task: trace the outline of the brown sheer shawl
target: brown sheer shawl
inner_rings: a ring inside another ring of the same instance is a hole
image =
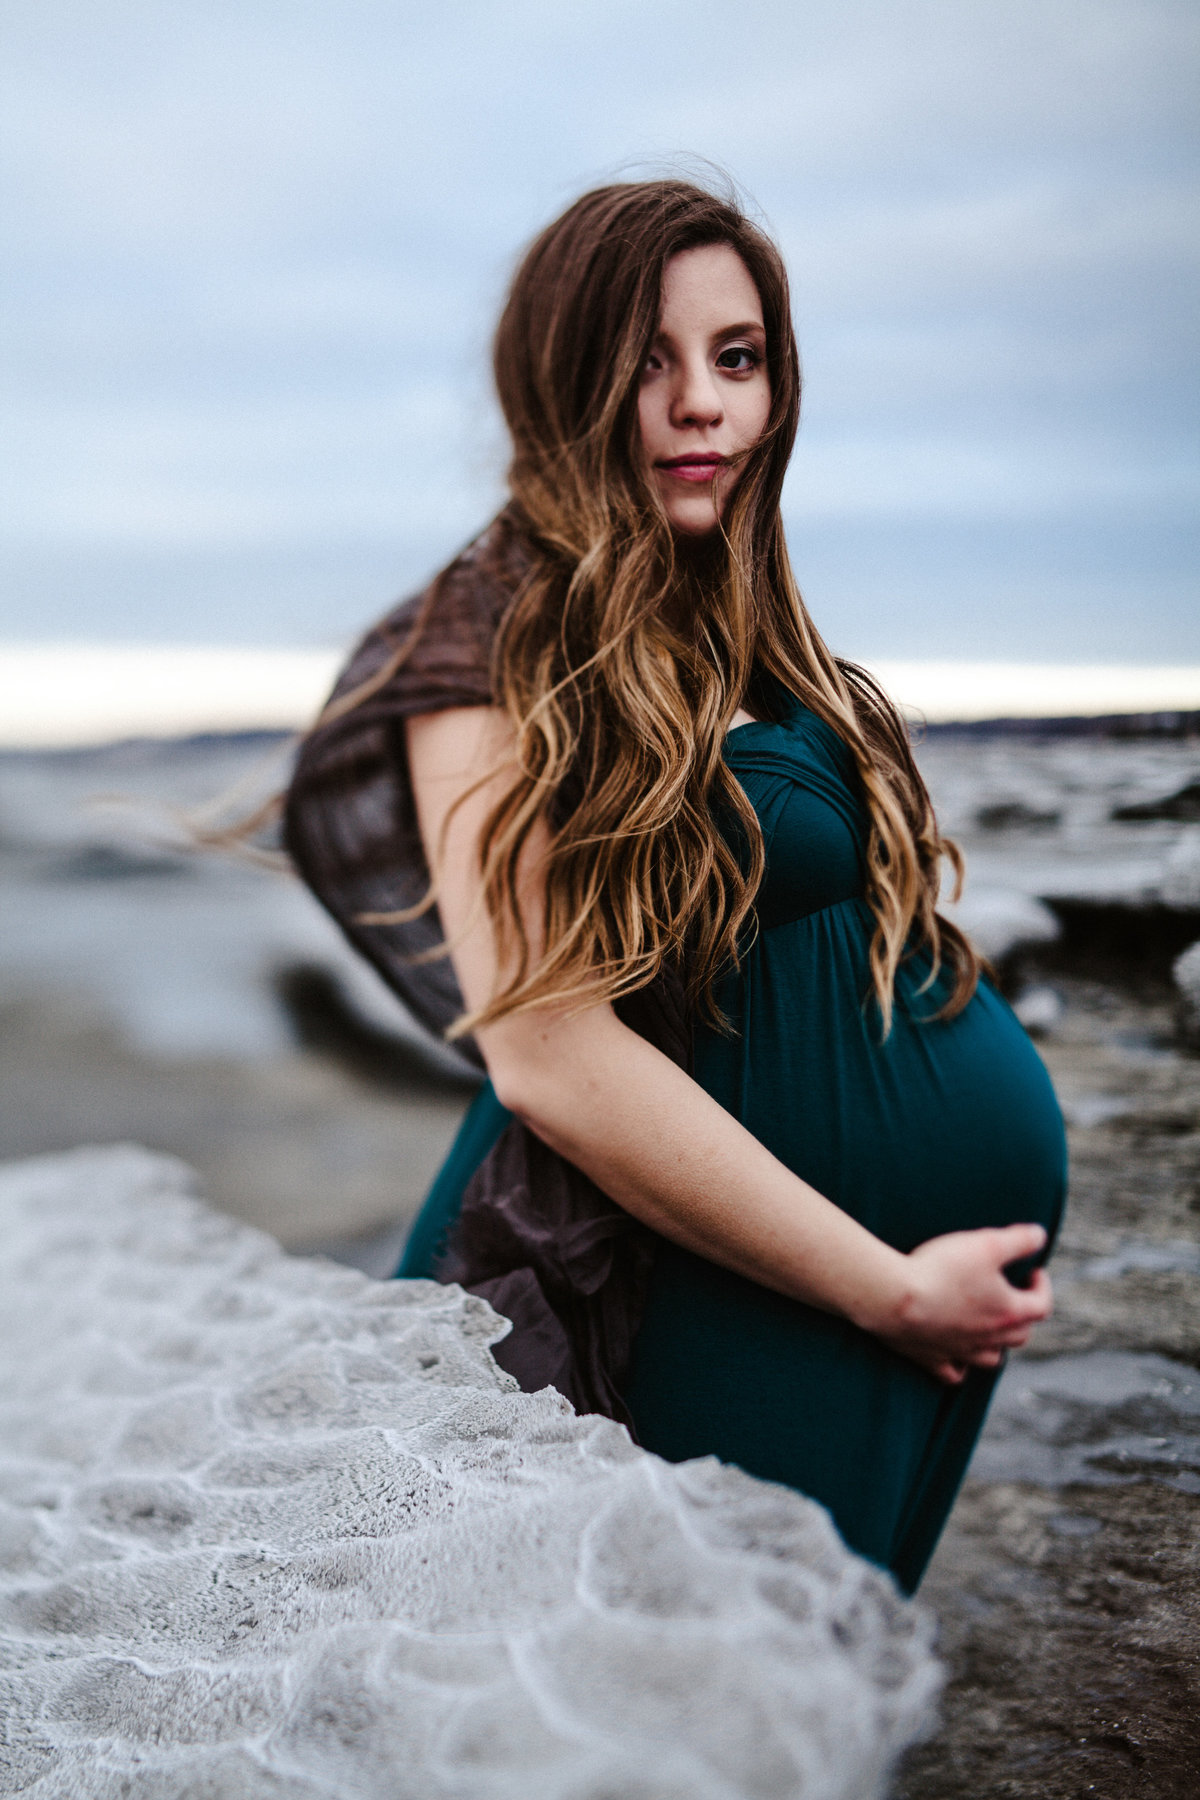
[[[318,723],[301,746],[285,807],[285,841],[295,866],[333,918],[423,1024],[439,1034],[463,1011],[450,958],[414,963],[414,957],[439,945],[444,935],[435,909],[403,925],[365,925],[360,915],[407,908],[425,896],[429,878],[416,818],[405,747],[405,717],[452,707],[494,703],[493,648],[498,626],[532,560],[511,512],[504,513],[423,592],[402,603],[365,636],[336,684],[333,700],[366,686],[365,697],[339,716]],[[552,1383],[581,1411],[598,1411],[630,1424],[622,1398],[657,1239],[519,1121],[513,1119],[466,1189],[460,1218],[437,1274],[486,1297],[515,1327],[494,1354],[528,1392]],[[690,1032],[680,977],[661,978],[617,1005],[623,1021],[683,1067],[690,1062]],[[466,1042],[462,1048],[482,1067],[477,1048]]]

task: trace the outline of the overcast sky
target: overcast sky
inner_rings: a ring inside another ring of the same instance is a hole
[[[589,184],[692,157],[722,164],[754,199],[788,256],[806,375],[805,417],[785,503],[794,558],[813,611],[835,648],[851,655],[1198,662],[1197,162],[1200,6],[1182,0],[443,0],[0,0],[5,462],[0,637],[300,645],[342,642],[472,535],[502,493],[503,441],[488,390],[487,339],[514,255],[531,234]]]

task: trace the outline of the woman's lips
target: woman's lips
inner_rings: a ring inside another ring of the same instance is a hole
[[[724,467],[726,459],[718,455],[695,455],[663,460],[657,463],[657,468],[673,477],[696,483],[711,483],[715,475]]]

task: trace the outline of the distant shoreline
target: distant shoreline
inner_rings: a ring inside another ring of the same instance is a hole
[[[1169,710],[1051,717],[1021,716],[958,720],[911,721],[914,739],[955,737],[1063,738],[1113,740],[1158,739],[1200,739],[1200,710]],[[0,760],[100,761],[109,758],[123,759],[157,751],[180,753],[235,746],[268,750],[300,738],[300,730],[263,727],[238,729],[120,736],[100,742],[73,744],[0,745]]]
[[[916,727],[918,737],[960,735],[975,737],[987,736],[1100,738],[1105,739],[1166,738],[1200,738],[1200,710],[1168,710],[1090,715],[1066,715],[1057,717],[1015,716],[981,719],[933,721]]]
[[[300,732],[317,716],[345,660],[345,649],[163,645],[7,643],[0,638],[0,749],[78,750],[127,742],[263,741]],[[1123,664],[868,658],[861,665],[891,694],[918,731],[984,731],[999,735],[1192,736],[1200,719],[1200,664]]]

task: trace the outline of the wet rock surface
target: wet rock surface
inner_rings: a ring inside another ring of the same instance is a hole
[[[1116,986],[1065,975],[1042,962],[1041,978],[1053,981],[1064,1002],[1060,1020],[1039,1043],[1065,1109],[1072,1157],[1071,1204],[1055,1262],[1056,1312],[1031,1349],[1011,1361],[971,1472],[922,1591],[941,1620],[940,1647],[951,1668],[939,1734],[911,1755],[894,1792],[899,1800],[1193,1800],[1200,1791],[1200,1059],[1178,1049],[1169,985],[1145,978]]]

